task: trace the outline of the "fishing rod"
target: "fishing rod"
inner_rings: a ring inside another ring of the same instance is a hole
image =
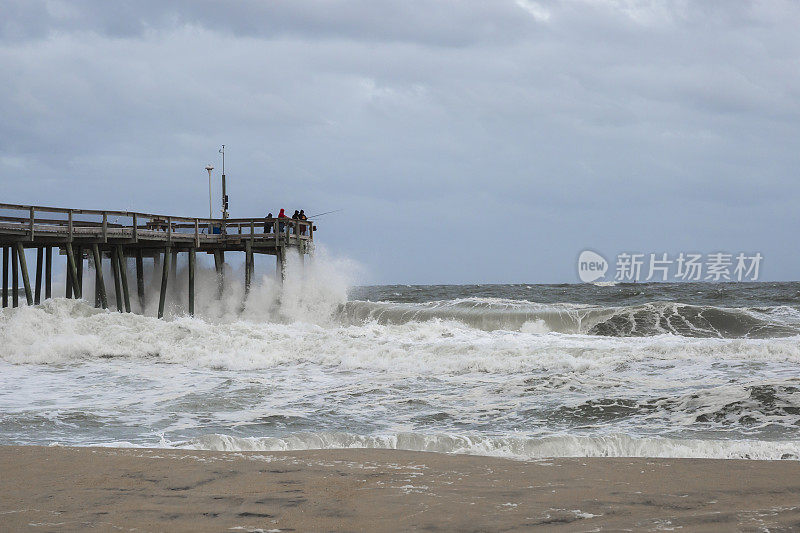
[[[307,217],[311,219],[326,215],[335,213],[343,211],[345,209],[339,209],[331,211],[330,211],[314,215]]]

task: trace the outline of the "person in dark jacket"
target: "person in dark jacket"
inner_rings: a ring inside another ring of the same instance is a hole
[[[265,219],[264,228],[264,233],[273,233],[273,227],[274,225],[273,216],[271,212],[270,211]]]
[[[307,217],[304,213],[304,210],[300,209],[299,215],[298,219],[302,221],[307,221]],[[300,232],[301,236],[306,234],[306,226],[307,225],[304,224],[300,225]]]

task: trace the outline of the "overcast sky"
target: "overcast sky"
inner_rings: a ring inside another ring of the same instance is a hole
[[[281,207],[314,213],[344,209],[318,221],[318,240],[334,253],[363,264],[363,283],[577,282],[575,260],[588,247],[610,257],[622,250],[649,252],[762,252],[765,279],[800,279],[800,1],[678,0],[274,0],[210,1],[0,0],[0,176],[3,202],[208,216],[207,162],[221,166],[217,150],[224,142],[232,217],[262,216]]]

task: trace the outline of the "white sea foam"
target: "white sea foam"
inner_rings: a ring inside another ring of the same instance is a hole
[[[282,437],[246,438],[220,434],[210,434],[187,441],[168,443],[167,447],[224,451],[290,451],[316,449],[390,449],[505,457],[526,460],[556,457],[637,457],[751,459],[772,460],[800,458],[800,441],[712,440],[632,437],[620,434],[600,436],[556,436],[529,438],[515,436],[491,437],[477,435],[403,433],[399,434],[367,436],[348,433],[322,432],[317,433],[301,433]]]
[[[665,335],[635,338],[601,337],[587,335],[541,334],[546,328],[533,322],[522,332],[486,331],[469,327],[457,321],[434,320],[393,325],[372,323],[344,326],[320,323],[311,311],[306,315],[311,321],[267,322],[244,316],[237,320],[218,321],[182,316],[166,321],[145,316],[96,310],[85,302],[57,299],[36,307],[26,307],[0,312],[0,359],[15,363],[51,363],[103,357],[140,358],[194,366],[239,369],[267,368],[277,365],[306,362],[355,368],[410,371],[414,373],[479,371],[488,372],[516,372],[537,369],[608,367],[644,359],[720,359],[750,361],[783,361],[800,362],[800,338],[766,339],[696,339]],[[291,300],[289,313],[302,313],[298,309],[314,307],[299,300]],[[284,313],[282,304],[274,311],[278,317]]]
[[[529,459],[558,456],[614,456],[798,458],[798,445],[789,440],[800,422],[800,393],[795,367],[800,361],[800,336],[790,336],[800,316],[794,307],[736,308],[660,303],[610,307],[475,297],[412,303],[347,301],[347,290],[357,266],[319,254],[301,270],[298,257],[290,257],[287,281],[281,288],[268,273],[260,276],[245,299],[242,271],[226,267],[224,297],[218,301],[216,276],[210,269],[199,272],[197,318],[185,316],[185,290],[170,292],[167,320],[155,319],[156,293],[148,294],[144,315],[97,310],[87,301],[54,299],[39,306],[0,310],[0,438],[22,443],[104,444],[242,450],[268,450],[367,447],[495,455]],[[770,338],[745,338],[751,333],[775,327],[785,328]],[[662,332],[684,326],[688,336],[702,329],[700,338]],[[713,337],[725,326],[741,338]],[[185,287],[185,273],[180,266],[177,287]],[[589,335],[595,325],[604,324],[607,331]],[[88,276],[84,294],[92,294]],[[649,336],[636,336],[647,326]],[[629,336],[609,336],[625,330]]]

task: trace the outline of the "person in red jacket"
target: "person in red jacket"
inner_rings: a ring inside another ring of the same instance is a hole
[[[278,219],[286,219],[288,218],[285,213],[285,209],[280,209],[279,216],[278,214]],[[283,221],[279,221],[279,233],[283,233],[285,229],[285,225]]]

